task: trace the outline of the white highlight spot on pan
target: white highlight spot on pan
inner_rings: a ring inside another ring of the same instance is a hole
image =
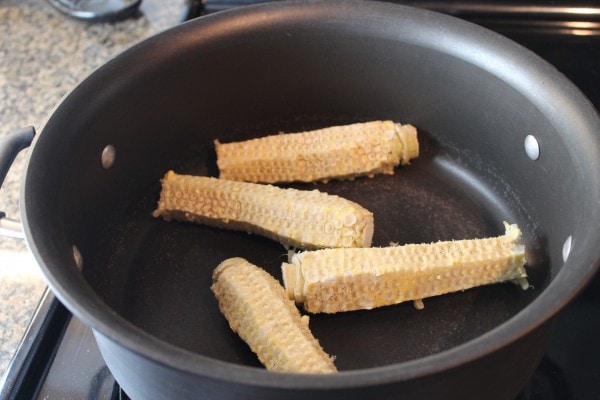
[[[567,262],[566,261],[571,251],[572,243],[572,236],[570,235],[565,241],[562,248],[562,254],[563,262]]]
[[[101,162],[104,169],[109,169],[113,164],[115,160],[116,154],[116,150],[114,146],[112,145],[107,145],[103,150],[101,156]]]
[[[78,248],[74,245],[73,244],[72,249],[74,260],[79,271],[81,271],[83,267],[83,259],[81,254]]]
[[[540,150],[538,140],[532,135],[528,135],[525,139],[524,143],[525,151],[527,155],[530,159],[534,161],[538,159],[540,155]]]

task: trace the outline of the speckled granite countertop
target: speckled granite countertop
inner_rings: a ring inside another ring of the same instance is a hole
[[[28,125],[33,125],[40,132],[48,116],[63,97],[95,69],[120,52],[143,39],[169,28],[181,22],[187,11],[187,2],[180,0],[143,0],[140,11],[135,17],[112,23],[92,23],[72,19],[59,13],[44,0],[0,0],[0,136]],[[18,345],[45,287],[45,282],[33,258],[28,252],[25,243],[19,239],[0,238],[0,377],[4,374]],[[27,149],[18,156],[0,192],[0,207],[10,218],[19,219],[19,192]]]

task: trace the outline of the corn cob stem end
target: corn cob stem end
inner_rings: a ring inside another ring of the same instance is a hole
[[[410,160],[419,156],[419,144],[418,139],[417,132],[416,128],[412,125],[408,124],[404,125],[397,123],[396,126],[396,133],[402,144],[402,151],[400,163],[401,165],[405,165],[410,164]]]

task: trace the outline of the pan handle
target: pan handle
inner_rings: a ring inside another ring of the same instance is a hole
[[[5,178],[17,155],[20,151],[30,146],[36,133],[32,125],[12,132],[0,139],[0,188],[3,183]],[[18,238],[24,238],[21,222],[13,219],[6,218],[5,213],[0,211],[0,236],[4,236]]]

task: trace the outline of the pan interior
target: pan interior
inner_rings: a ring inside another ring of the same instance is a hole
[[[150,217],[160,189],[158,184],[148,190],[139,203],[130,208],[130,214],[104,238],[108,261],[104,256],[91,262],[106,264],[104,268],[92,267],[91,271],[103,271],[101,275],[91,277],[109,304],[130,321],[155,336],[192,352],[231,362],[259,366],[255,356],[237,335],[230,330],[210,290],[212,270],[225,258],[241,256],[264,268],[281,281],[280,264],[287,258],[287,251],[282,245],[258,236],[179,222],[168,222]],[[398,168],[393,176],[385,175],[348,181],[290,185],[296,188],[310,190],[315,188],[359,202],[374,213],[376,226],[373,245],[379,246],[492,236],[503,233],[502,221],[518,222],[521,217],[513,211],[514,206],[498,200],[482,182],[439,153],[438,145],[427,132],[420,132],[421,155],[408,166]],[[502,323],[521,310],[538,295],[539,290],[522,291],[517,285],[505,283],[427,299],[424,310],[418,312],[410,302],[373,310],[311,316],[310,327],[326,351],[336,356],[336,364],[341,371],[392,364],[436,353],[470,340]],[[204,165],[197,162],[179,165],[178,172],[209,176],[215,170],[213,150],[205,149]],[[535,288],[545,286],[546,275],[534,275],[529,279]],[[529,254],[532,260],[543,258],[543,254]]]

